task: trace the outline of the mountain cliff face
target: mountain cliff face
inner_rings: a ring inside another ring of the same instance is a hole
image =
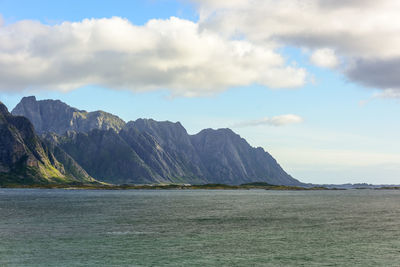
[[[217,130],[207,129],[195,135],[189,135],[185,129],[179,122],[173,123],[168,121],[160,122],[149,119],[140,119],[126,123],[110,124],[104,128],[87,119],[76,121],[62,118],[71,118],[71,114],[75,114],[80,111],[61,102],[52,100],[38,101],[32,98],[24,98],[12,112],[31,118],[39,133],[47,133],[45,137],[52,145],[64,151],[70,156],[92,176],[101,181],[120,184],[127,183],[148,183],[171,182],[194,183],[214,183],[237,184],[253,182],[266,182],[271,184],[294,185],[301,185],[301,183],[286,173],[279,165],[272,156],[260,148],[253,148],[242,138],[229,129],[221,129]],[[50,121],[57,120],[65,121],[55,128],[52,124],[45,120],[50,115]],[[65,129],[69,131],[64,134]]]
[[[0,184],[30,184],[85,182],[93,182],[94,180],[67,154],[63,151],[41,140],[36,134],[32,124],[26,118],[18,116],[12,116],[8,111],[4,104],[0,103]]]
[[[24,97],[18,105],[13,109],[11,113],[16,116],[23,116],[29,119],[34,125],[37,132],[40,133],[53,132],[59,134],[63,134],[68,131],[87,132],[93,129],[100,129],[104,130],[113,129],[118,132],[125,124],[123,120],[116,116],[102,111],[88,112],[71,107],[64,103],[58,100],[47,100],[37,101],[33,95],[29,97]]]
[[[206,129],[190,137],[193,145],[196,149],[205,168],[203,172],[206,177],[213,177],[215,182],[229,184],[234,184],[239,180],[243,183],[253,182],[257,180],[261,181],[265,181],[271,184],[297,185],[301,184],[285,172],[272,156],[260,147],[254,148],[249,145],[246,140],[242,138],[229,129],[220,129],[216,130],[210,129]]]
[[[65,136],[49,135],[45,137],[54,144],[62,149],[72,157],[86,170],[94,177],[99,180],[110,183],[119,184],[135,182],[141,184],[159,182],[164,180],[148,167],[133,149],[128,145],[124,139],[120,137],[118,133],[110,129],[106,131],[97,129],[86,133],[68,132]]]
[[[160,122],[150,119],[139,119],[135,121],[128,122],[122,133],[123,134],[131,132],[135,130],[141,134],[145,134],[153,138],[156,145],[160,148],[162,148],[162,152],[169,156],[163,156],[163,158],[169,158],[171,162],[175,167],[173,171],[170,175],[170,177],[183,177],[198,180],[195,178],[201,178],[203,182],[208,180],[203,174],[202,170],[204,169],[203,163],[191,141],[191,139],[185,128],[178,122],[174,123],[167,121]]]
[[[161,146],[154,137],[145,132],[140,132],[136,129],[132,127],[126,127],[118,133],[112,130],[93,130],[88,133],[83,133],[69,132],[63,136],[59,136],[55,134],[48,134],[44,137],[56,146],[61,148],[78,162],[91,175],[97,179],[105,182],[119,184],[133,183],[137,184],[182,182],[189,183],[204,183],[203,179],[187,170],[187,166],[178,161]]]

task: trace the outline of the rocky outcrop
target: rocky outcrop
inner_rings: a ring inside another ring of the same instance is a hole
[[[40,134],[49,132],[53,132],[59,134],[63,134],[68,131],[87,132],[94,129],[98,129],[105,130],[112,129],[118,132],[120,130],[124,127],[125,123],[123,120],[116,116],[102,111],[89,112],[71,107],[64,103],[58,100],[45,100],[37,101],[33,95],[29,97],[24,97],[16,107],[12,110],[12,114],[18,116],[23,116],[29,119],[35,127],[36,131]]]
[[[286,173],[271,155],[260,148],[251,147],[245,140],[229,129],[206,129],[195,135],[189,135],[185,129],[179,122],[175,123],[167,121],[161,122],[150,119],[140,119],[123,124],[109,124],[107,129],[90,124],[90,120],[76,120],[70,123],[71,127],[65,127],[65,123],[72,114],[78,114],[82,112],[59,101],[50,100],[42,101],[24,98],[17,106],[13,112],[32,118],[36,129],[40,133],[46,133],[46,140],[50,141],[54,146],[63,150],[92,176],[99,180],[111,183],[122,184],[136,184],[165,182],[194,183],[214,183],[237,184],[256,182],[263,182],[279,185],[303,185]],[[57,123],[55,118],[59,118],[64,126],[53,126]],[[66,133],[62,134],[64,130],[70,130]],[[90,117],[88,112],[85,116]]]
[[[119,184],[168,183],[172,182],[189,183],[215,183],[238,184],[263,181],[271,184],[302,185],[284,171],[272,156],[260,148],[253,148],[242,138],[229,129],[221,129],[217,130],[207,129],[195,135],[189,135],[180,123],[160,122],[140,119],[129,123],[118,133],[111,131],[93,130],[88,133],[82,133],[70,132],[66,135],[57,138],[57,144],[77,161],[90,175],[102,181]]]
[[[87,182],[94,182],[94,179],[89,176],[69,155],[53,146],[48,145],[37,136],[32,125],[29,120],[24,117],[18,116],[12,116],[8,111],[4,104],[0,103],[0,185],[9,184],[33,184]]]
[[[68,132],[65,136],[58,137],[46,135],[46,139],[50,140],[55,145],[61,148],[79,163],[89,174],[97,179],[105,182],[117,184],[132,183],[137,183],[141,184],[159,182],[164,180],[150,169],[130,146],[125,141],[120,135],[113,130],[96,130],[85,133]]]
[[[192,143],[198,153],[200,158],[203,163],[204,168],[203,172],[206,177],[213,177],[213,182],[218,183],[230,184],[247,183],[258,181],[263,181],[270,184],[283,185],[301,185],[301,183],[293,178],[285,172],[273,157],[261,147],[255,148],[250,146],[247,141],[229,129],[220,129],[216,130],[210,129],[206,129],[191,137]]]
[[[185,182],[206,182],[207,180],[202,171],[204,168],[203,164],[196,150],[191,141],[190,136],[182,125],[178,122],[174,123],[167,121],[160,122],[150,119],[139,119],[135,121],[128,122],[126,126],[121,133],[126,140],[136,132],[142,135],[150,136],[153,140],[153,146],[157,147],[160,154],[157,161],[160,162],[166,161],[165,166],[171,166],[174,168],[165,168],[166,170],[162,176],[168,175],[168,177],[177,179],[180,176]],[[157,164],[157,162],[151,163],[151,167]],[[146,150],[143,150],[141,154],[145,155]]]

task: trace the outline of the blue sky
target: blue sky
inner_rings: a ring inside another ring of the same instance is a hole
[[[94,82],[79,82],[67,80],[58,88],[54,81],[45,80],[33,85],[34,79],[21,84],[18,69],[10,73],[19,79],[0,79],[0,100],[12,109],[24,95],[35,95],[39,99],[60,99],[72,106],[90,111],[101,109],[117,115],[127,121],[139,118],[153,118],[157,120],[181,121],[191,135],[205,128],[231,128],[254,146],[261,146],[271,153],[290,174],[304,182],[325,183],[367,182],[372,183],[400,183],[400,124],[397,116],[400,106],[396,96],[396,80],[390,83],[390,88],[380,86],[359,62],[368,62],[369,58],[356,54],[362,44],[349,42],[344,44],[331,40],[327,41],[316,34],[315,39],[320,38],[314,44],[297,37],[301,29],[296,29],[296,35],[289,36],[281,31],[273,32],[273,36],[284,35],[283,40],[297,38],[296,40],[275,42],[269,35],[264,36],[251,27],[238,26],[233,30],[219,23],[244,12],[256,12],[246,5],[216,7],[209,1],[118,1],[12,1],[0,0],[0,13],[3,23],[0,29],[0,37],[5,28],[12,27],[24,20],[36,21],[42,26],[56,27],[64,22],[81,22],[85,19],[96,19],[116,17],[127,19],[129,25],[142,26],[152,19],[167,21],[167,26],[162,23],[154,27],[166,27],[171,24],[180,25],[169,33],[197,26],[210,32],[206,42],[226,43],[229,48],[239,32],[245,48],[249,45],[268,59],[274,60],[272,70],[279,69],[279,73],[266,81],[258,72],[265,70],[267,77],[270,66],[261,62],[253,63],[259,57],[250,57],[245,63],[246,68],[257,70],[242,78],[230,77],[229,68],[218,77],[193,81],[176,78],[172,82],[152,84],[147,88],[146,80],[139,83],[130,78],[122,85],[111,80],[98,79]],[[292,114],[301,118],[301,122],[276,125],[269,123],[259,123],[262,119]],[[396,57],[368,47],[372,59],[385,63],[389,56]],[[326,51],[326,47],[335,52],[336,64],[326,53],[322,53],[322,59],[312,57],[315,51]],[[9,55],[13,50],[0,46],[0,66],[7,66],[1,55]],[[196,39],[182,39],[183,51],[195,45],[187,43]],[[223,62],[230,54],[214,59],[222,61],[217,70],[225,71]],[[51,37],[62,41],[61,30],[52,32]],[[291,80],[295,76],[304,70],[307,74],[303,78]],[[25,33],[23,28],[9,30],[17,33],[19,37]],[[291,75],[286,72],[287,65],[296,73]],[[210,75],[207,68],[196,73]],[[174,22],[168,21],[171,16],[181,19]],[[139,71],[136,64],[131,72]],[[184,65],[193,62],[191,57]],[[227,63],[237,62],[236,57]],[[321,20],[316,14],[312,19]],[[272,22],[260,20],[260,24]],[[264,55],[264,50],[273,54]],[[239,68],[239,73],[248,70]],[[235,36],[228,33],[235,30]],[[202,84],[208,91],[202,91]],[[120,80],[126,76],[116,76]],[[190,26],[186,21],[194,22]]]

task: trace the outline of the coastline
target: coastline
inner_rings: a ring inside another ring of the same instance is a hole
[[[78,184],[46,184],[24,185],[12,184],[0,186],[0,188],[9,188],[32,189],[57,189],[80,190],[250,190],[254,189],[263,190],[277,190],[284,191],[284,190],[299,191],[331,190],[345,190],[347,189],[320,187],[303,187],[295,186],[273,185],[263,185],[255,183],[255,184],[232,185],[220,184],[189,185],[177,184],[162,184],[140,185],[116,185]]]

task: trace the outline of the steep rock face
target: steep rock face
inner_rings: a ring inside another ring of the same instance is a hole
[[[188,135],[185,129],[179,122],[175,123],[166,121],[162,122],[158,122],[150,119],[139,119],[133,122],[129,122],[126,127],[134,128],[143,133],[147,133],[154,137],[158,143],[163,149],[176,163],[184,172],[183,177],[196,177],[201,178],[202,182],[234,184],[238,184],[257,181],[263,181],[273,184],[300,185],[301,183],[294,179],[283,170],[272,156],[261,148],[253,148],[242,138],[229,129],[221,129],[217,130],[207,129],[193,136]]]
[[[72,157],[92,176],[99,180],[111,183],[119,184],[128,183],[150,183],[162,181],[164,180],[154,172],[144,162],[130,146],[112,129],[106,131],[102,130],[93,130],[88,133],[83,133],[69,132],[64,136],[57,138],[57,144],[67,153]]]
[[[78,118],[83,113],[86,118],[90,118],[98,113],[87,113],[55,100],[37,101],[31,97],[22,99],[20,104],[14,109],[15,113],[21,113],[31,118],[38,132],[47,134],[46,139],[66,153],[91,175],[97,179],[111,183],[147,183],[170,182],[197,183],[216,183],[237,184],[253,182],[266,182],[272,184],[295,185],[303,185],[283,170],[272,156],[261,148],[253,148],[242,138],[229,129],[221,129],[217,130],[207,129],[191,136],[179,122],[173,123],[168,121],[160,122],[150,119],[140,119],[115,126],[100,127],[98,123],[91,124],[92,119],[80,119],[70,120],[70,118]],[[64,130],[71,130],[64,135]],[[50,134],[52,131],[59,134]]]
[[[126,127],[118,133],[112,130],[93,130],[88,133],[84,133],[68,132],[65,136],[60,136],[53,134],[47,134],[45,138],[60,147],[73,158],[92,176],[101,181],[118,184],[124,184],[128,183],[143,184],[147,183],[194,182],[200,183],[203,181],[196,176],[191,176],[186,173],[181,165],[159,145],[155,138],[147,133],[140,133],[137,129]]]
[[[300,185],[301,183],[293,178],[284,171],[272,156],[261,148],[254,148],[249,145],[246,140],[242,138],[229,129],[220,129],[216,130],[210,129],[206,129],[195,135],[191,136],[192,142],[199,154],[205,168],[204,172],[206,177],[212,177],[214,182],[232,184],[244,183],[258,181],[263,181],[271,184]]]
[[[190,178],[201,177],[204,181],[204,176],[202,172],[203,164],[196,151],[185,128],[178,122],[174,123],[167,121],[160,122],[150,119],[139,119],[135,121],[128,122],[124,130],[129,129],[135,129],[140,133],[145,133],[153,137],[157,143],[172,160],[175,166],[181,166],[176,168],[175,176]]]
[[[40,133],[53,132],[59,134],[63,134],[68,131],[87,132],[93,129],[100,129],[104,130],[113,129],[118,132],[126,124],[123,120],[116,116],[102,111],[88,112],[71,107],[64,103],[58,100],[45,100],[37,101],[33,95],[29,97],[24,97],[16,107],[12,111],[13,115],[23,116],[29,119],[33,124],[37,132]]]
[[[32,125],[27,118],[16,116],[12,116],[4,105],[0,101],[0,184],[23,184],[46,183],[59,183],[74,182],[78,181],[83,182],[90,182],[95,181],[87,173],[76,164],[74,160],[62,151],[58,151],[53,146],[49,146],[40,139],[36,134]],[[54,151],[61,160],[56,157]],[[66,163],[65,167],[62,162]]]

